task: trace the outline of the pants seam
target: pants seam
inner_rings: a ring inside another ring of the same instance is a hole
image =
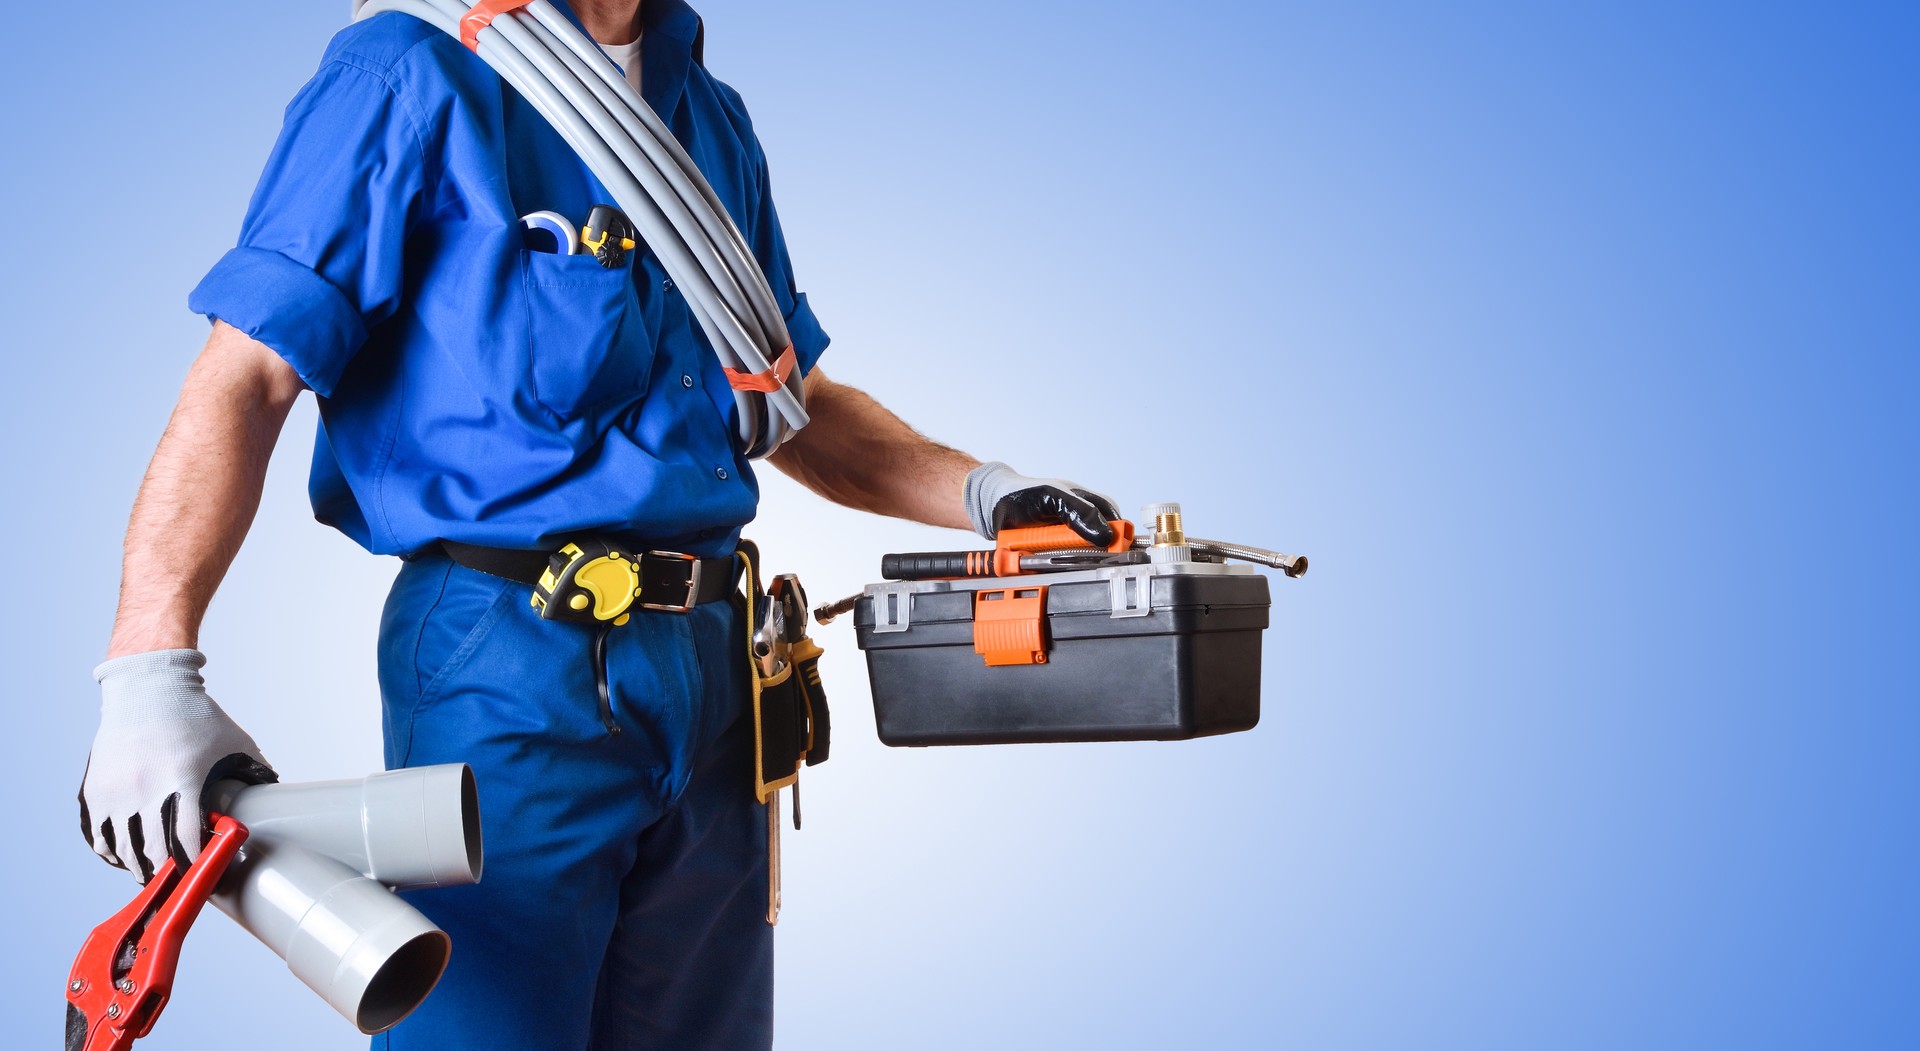
[[[449,559],[443,570],[442,578],[434,599],[427,609],[417,620],[416,633],[411,656],[411,661],[416,682],[415,693],[416,708],[426,685],[422,680],[419,658],[427,624],[444,599],[453,564]]]

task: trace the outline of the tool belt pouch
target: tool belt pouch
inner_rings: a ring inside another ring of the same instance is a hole
[[[806,718],[804,697],[797,687],[797,680],[790,665],[772,677],[760,681],[755,703],[756,799],[764,803],[771,794],[795,782],[805,754]]]
[[[817,665],[823,650],[804,634],[804,621],[782,620],[781,607],[805,617],[805,598],[782,604],[762,590],[757,546],[743,540],[738,555],[745,561],[748,588],[746,597],[747,651],[752,689],[755,742],[755,796],[763,804],[781,789],[795,783],[802,765],[816,765],[826,759],[830,743],[830,719]]]

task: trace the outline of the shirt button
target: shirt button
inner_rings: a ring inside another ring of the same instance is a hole
[[[716,468],[714,473],[717,479],[724,481],[728,479],[729,475],[725,468]]]
[[[682,379],[683,388],[692,388],[694,385],[694,381],[690,374],[683,374]]]
[[[671,278],[663,279],[662,286],[662,290],[670,292],[674,290],[674,283]]]

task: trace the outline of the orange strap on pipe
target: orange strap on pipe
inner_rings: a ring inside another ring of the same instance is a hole
[[[725,369],[729,384],[734,390],[757,392],[765,394],[774,392],[783,386],[796,366],[797,359],[790,343],[776,359],[767,371],[759,373],[751,373],[731,368]]]
[[[460,20],[461,42],[470,50],[477,51],[477,36],[479,31],[489,26],[498,15],[510,12],[529,4],[533,0],[478,0]]]

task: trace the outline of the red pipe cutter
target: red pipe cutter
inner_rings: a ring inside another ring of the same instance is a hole
[[[123,1051],[148,1034],[169,997],[181,947],[188,930],[248,836],[248,830],[229,816],[210,815],[214,822],[210,840],[195,862],[183,871],[170,857],[129,904],[91,932],[74,962],[67,985],[66,1051]]]

